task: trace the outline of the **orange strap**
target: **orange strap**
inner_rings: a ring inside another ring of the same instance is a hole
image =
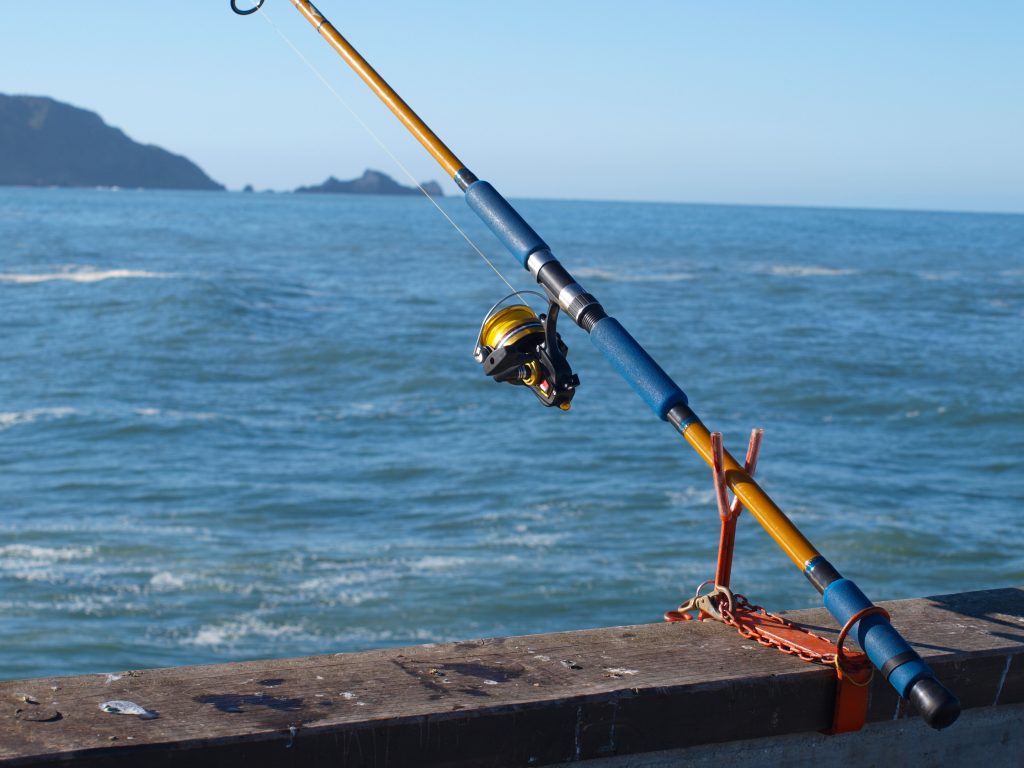
[[[836,641],[835,667],[836,673],[836,696],[831,727],[823,732],[828,735],[858,731],[862,728],[866,720],[869,698],[868,693],[874,674],[874,670],[866,654],[858,652],[850,653],[844,652],[844,642],[854,624],[869,615],[878,614],[884,615],[888,620],[889,614],[880,606],[869,606],[850,617],[841,630]]]

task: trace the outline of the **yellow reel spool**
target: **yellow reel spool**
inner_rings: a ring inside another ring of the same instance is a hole
[[[512,345],[532,334],[536,333],[543,337],[544,332],[542,323],[534,311],[528,306],[524,304],[516,304],[501,309],[488,317],[485,321],[480,335],[481,344],[493,350]]]
[[[544,322],[527,304],[514,304],[489,313],[482,323],[475,352],[476,359],[483,364],[488,375],[493,375],[494,366],[501,367],[501,359],[519,358],[511,368],[506,367],[498,380],[528,386],[547,405],[556,405],[562,410],[569,410],[571,395],[558,397],[552,383],[558,380],[552,377],[552,373],[537,357],[547,338]],[[558,339],[563,351],[562,358],[564,363],[564,347]]]

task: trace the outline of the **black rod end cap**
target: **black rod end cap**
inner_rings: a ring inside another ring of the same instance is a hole
[[[924,677],[915,682],[910,688],[907,697],[928,725],[938,731],[954,723],[961,713],[961,705],[959,699],[936,679],[932,677]]]

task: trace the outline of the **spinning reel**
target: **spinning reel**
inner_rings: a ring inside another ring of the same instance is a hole
[[[573,373],[566,359],[568,349],[557,332],[556,326],[559,309],[557,304],[549,301],[547,313],[539,316],[524,302],[501,307],[504,302],[523,293],[540,294],[533,291],[524,291],[508,295],[492,306],[482,322],[473,356],[483,367],[484,373],[496,381],[527,386],[546,407],[555,406],[567,412],[576,389],[579,385],[579,377]]]

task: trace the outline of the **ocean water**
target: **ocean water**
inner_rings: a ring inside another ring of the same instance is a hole
[[[561,328],[582,383],[570,414],[543,409],[527,391],[487,381],[470,355],[482,314],[508,290],[424,200],[399,198],[0,189],[0,679],[257,658],[655,621],[713,573],[718,524],[708,469],[670,427],[656,420],[570,323]],[[522,200],[519,207],[567,265],[682,384],[698,414],[740,454],[752,426],[767,429],[758,477],[825,556],[878,600],[1024,583],[1024,472],[1024,216]],[[780,610],[817,604],[817,594],[747,514],[741,521],[733,586],[757,602]],[[519,288],[530,279],[454,197],[441,202]]]

